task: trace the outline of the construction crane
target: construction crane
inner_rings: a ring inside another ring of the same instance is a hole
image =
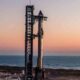
[[[47,17],[43,17],[45,16],[43,14],[41,10],[37,16],[34,15],[34,6],[32,5],[27,5],[26,8],[26,20],[25,35],[25,80],[42,80],[42,55],[41,50],[42,42],[43,32],[42,23],[45,19],[46,20]],[[33,43],[33,39],[37,37],[38,39],[38,52],[37,65],[35,69],[35,75],[33,78],[33,47],[34,47]],[[34,34],[33,32],[35,20],[39,21],[38,22],[38,34]]]

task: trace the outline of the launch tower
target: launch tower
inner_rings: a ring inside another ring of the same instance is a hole
[[[26,8],[26,22],[25,26],[26,24],[25,29],[25,80],[42,80],[42,59],[41,46],[42,42],[43,32],[42,23],[44,19],[45,21],[47,17],[43,17],[45,16],[43,14],[41,10],[37,16],[34,15],[34,6],[32,5],[27,5]],[[37,37],[38,39],[38,54],[37,65],[35,71],[35,77],[33,77],[33,47],[34,47],[33,43],[33,39]],[[33,33],[34,26],[35,20],[38,21],[38,33],[36,34]]]

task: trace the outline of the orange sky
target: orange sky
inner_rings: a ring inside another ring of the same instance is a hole
[[[32,3],[35,4],[35,13],[38,14],[38,12],[41,8],[43,12],[47,17],[48,15],[48,19],[45,23],[44,21],[44,51],[47,53],[51,52],[51,54],[55,54],[55,52],[76,52],[80,52],[80,0],[62,0],[44,0],[36,1],[36,2],[33,0]],[[26,6],[25,0],[23,3],[23,0],[16,1],[12,0],[8,0],[6,1],[0,1],[0,50],[3,51],[7,50],[18,51],[23,51],[24,53],[24,40],[25,18],[25,4]],[[33,42],[35,42],[35,46],[34,48],[36,52],[36,41]],[[36,25],[35,27],[37,27]]]

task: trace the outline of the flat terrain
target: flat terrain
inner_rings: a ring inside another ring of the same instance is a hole
[[[69,77],[60,76],[62,77],[58,77],[46,79],[44,80],[80,80],[80,77],[68,76]]]
[[[80,70],[76,70],[66,69],[45,69],[45,75],[44,73],[45,79],[43,80],[80,80]],[[7,66],[0,66],[0,80],[23,80],[22,77],[23,77],[23,73],[21,72],[25,69],[22,67],[17,67],[13,66],[15,67]]]
[[[45,72],[45,80],[80,80],[80,70],[73,70],[59,69],[46,69]]]

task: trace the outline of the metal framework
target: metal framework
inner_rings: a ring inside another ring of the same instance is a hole
[[[33,61],[33,13],[34,7],[32,6],[26,6],[26,22],[25,35],[25,80],[32,80],[32,67],[33,63],[32,65]]]
[[[40,11],[38,15],[39,16],[35,16],[33,13],[34,9],[34,6],[30,5],[26,6],[26,20],[25,35],[25,80],[34,80],[32,79],[37,80],[42,80],[42,57],[41,53],[42,55],[41,50],[41,46],[42,42],[40,41],[42,41],[43,31],[42,24],[43,20],[46,20],[46,17],[44,17],[42,12]],[[33,68],[33,41],[34,37],[37,37],[38,39],[38,53],[37,66],[35,70],[35,76],[33,79],[33,72],[32,74]],[[38,34],[33,34],[33,26],[36,19],[38,22]]]

